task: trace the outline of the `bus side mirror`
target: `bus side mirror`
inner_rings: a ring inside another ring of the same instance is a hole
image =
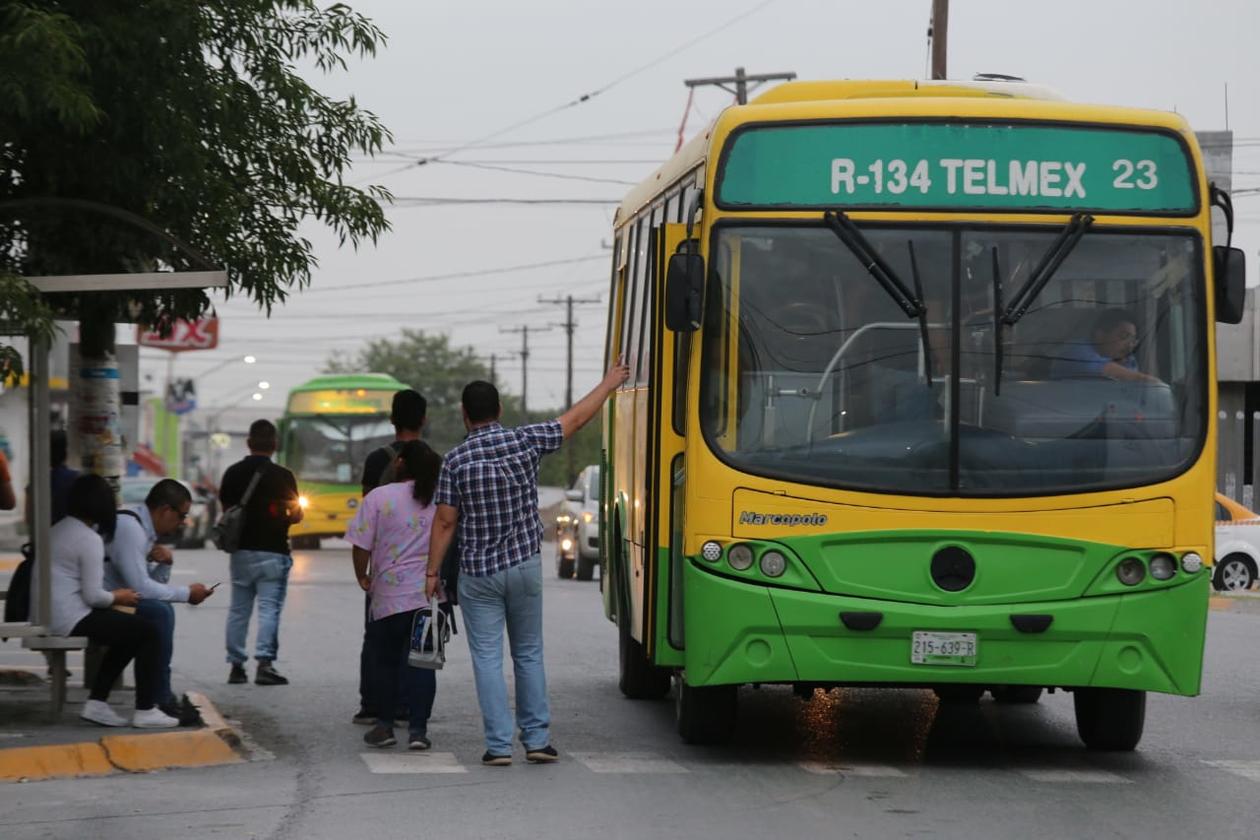
[[[665,313],[666,327],[677,332],[692,332],[699,329],[701,322],[705,269],[703,256],[692,253],[676,253],[671,256],[667,268]]]
[[[1245,304],[1245,255],[1241,249],[1224,246],[1214,246],[1213,251],[1215,274],[1215,294],[1216,320],[1221,323],[1238,324],[1243,320]]]

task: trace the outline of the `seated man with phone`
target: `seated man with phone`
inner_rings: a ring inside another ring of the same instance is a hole
[[[113,539],[106,547],[104,583],[107,589],[125,588],[134,590],[141,598],[135,609],[137,615],[155,625],[160,639],[160,682],[158,688],[158,707],[167,714],[180,720],[181,725],[197,725],[199,716],[191,704],[177,701],[171,689],[171,661],[173,653],[174,615],[172,602],[202,603],[216,587],[208,587],[201,583],[179,586],[168,584],[174,556],[167,547],[157,544],[158,538],[176,532],[187,516],[192,502],[191,494],[183,484],[173,479],[162,479],[151,488],[143,504],[120,509]]]

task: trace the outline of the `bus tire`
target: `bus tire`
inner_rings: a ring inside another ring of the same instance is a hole
[[[737,719],[738,687],[731,685],[696,687],[689,686],[680,672],[678,676],[675,707],[678,732],[685,743],[696,745],[709,745],[727,743],[733,736]]]
[[[1003,704],[1036,704],[1041,697],[1043,690],[1040,686],[1025,686],[1013,685],[1011,686],[1002,686],[991,689],[991,693],[996,703]]]
[[[1078,734],[1088,749],[1104,751],[1133,751],[1140,741],[1143,733],[1146,704],[1146,691],[1104,688],[1079,688],[1074,690],[1074,702]]]
[[[627,698],[655,700],[663,698],[668,692],[670,687],[670,675],[667,670],[653,665],[648,661],[643,645],[632,637],[628,610],[622,610],[618,616],[619,644],[619,688]]]
[[[579,555],[577,559],[576,578],[580,581],[589,581],[593,579],[594,571],[596,564],[596,559],[584,557]]]
[[[557,574],[560,579],[568,579],[572,577],[574,573],[574,562],[573,558],[567,557],[557,551]]]
[[[934,687],[934,692],[941,704],[962,705],[973,705],[979,701],[986,689],[982,686],[963,684],[951,684]]]

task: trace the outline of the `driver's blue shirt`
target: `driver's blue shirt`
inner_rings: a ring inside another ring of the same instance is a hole
[[[1051,367],[1051,378],[1098,377],[1106,376],[1103,371],[1106,365],[1113,362],[1131,370],[1137,370],[1136,357],[1131,354],[1123,359],[1113,359],[1098,353],[1092,342],[1080,342],[1066,345],[1058,351]]]

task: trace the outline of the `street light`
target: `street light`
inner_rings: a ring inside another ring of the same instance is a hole
[[[255,401],[262,401],[263,397],[262,393],[258,392],[252,393],[252,399]]]
[[[262,390],[266,390],[270,389],[271,385],[268,381],[258,381],[258,388]]]

